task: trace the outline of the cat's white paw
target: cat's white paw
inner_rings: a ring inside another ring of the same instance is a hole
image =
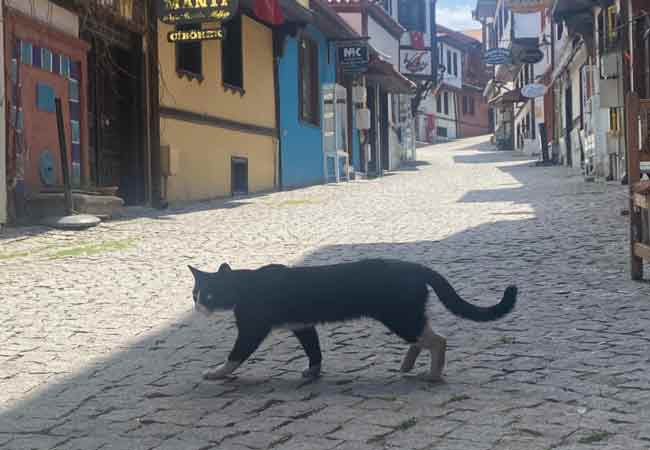
[[[241,364],[234,362],[230,362],[230,361],[223,364],[215,369],[210,369],[203,372],[203,379],[208,380],[217,380],[226,378]]]
[[[302,377],[306,379],[315,379],[320,377],[321,375],[321,365],[316,365],[318,366],[313,366],[306,369],[302,372]]]

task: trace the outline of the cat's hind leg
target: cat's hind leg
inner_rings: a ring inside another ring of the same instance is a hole
[[[251,328],[244,329],[240,328],[239,333],[234,346],[228,358],[227,362],[215,369],[204,371],[203,378],[207,380],[215,380],[225,378],[237,369],[244,361],[248,359],[264,340],[271,330],[268,328]]]
[[[309,360],[309,367],[302,372],[302,377],[311,379],[319,377],[321,373],[322,355],[320,347],[318,335],[315,327],[306,327],[308,328],[294,329],[293,332],[301,344],[307,355]]]
[[[410,372],[414,368],[417,358],[423,349],[417,344],[411,344],[404,358],[401,366],[400,371],[404,373]]]
[[[441,381],[445,364],[447,343],[445,338],[435,333],[427,323],[416,345],[429,351],[431,357],[429,374],[427,378],[431,381]]]

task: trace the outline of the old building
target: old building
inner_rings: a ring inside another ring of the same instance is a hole
[[[438,60],[441,68],[442,76],[434,95],[426,97],[418,119],[418,134],[420,140],[431,142],[443,140],[471,137],[490,133],[490,112],[483,94],[489,76],[482,58],[482,46],[480,41],[463,33],[452,30],[437,24]]]

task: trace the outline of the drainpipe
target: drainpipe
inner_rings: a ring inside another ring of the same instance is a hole
[[[277,138],[276,150],[277,160],[277,169],[274,168],[274,185],[279,190],[283,190],[282,167],[282,153],[283,133],[281,127],[281,120],[280,116],[281,112],[280,101],[279,66],[283,48],[285,43],[286,36],[278,36],[278,30],[273,30],[272,34],[273,38],[274,58],[274,85],[275,107]]]

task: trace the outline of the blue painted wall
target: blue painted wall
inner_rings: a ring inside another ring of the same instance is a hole
[[[279,63],[280,119],[282,173],[282,181],[283,187],[288,188],[322,183],[324,181],[323,170],[322,128],[299,121],[299,100],[298,43],[297,39],[289,37],[286,42],[284,54]],[[319,75],[321,84],[335,82],[335,54],[329,47],[325,37],[317,28],[310,25],[304,31],[319,45]],[[332,52],[328,61],[327,51]]]
[[[298,42],[296,38],[288,37],[284,53],[279,63],[280,119],[281,154],[282,172],[282,184],[284,188],[289,188],[324,183],[324,166],[322,142],[322,128],[303,122],[299,119],[299,103]],[[336,56],[335,49],[329,46],[325,36],[314,25],[308,25],[304,31],[319,45],[319,80],[322,85],[336,82]],[[352,127],[353,139],[353,163],[358,170],[359,158],[359,138],[358,131]]]

